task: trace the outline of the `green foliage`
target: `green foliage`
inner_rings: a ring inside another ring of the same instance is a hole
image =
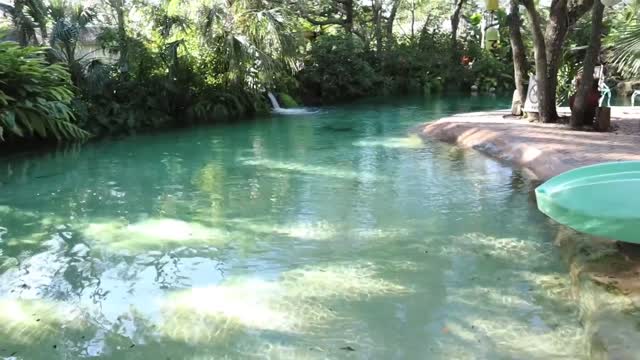
[[[300,75],[305,94],[320,99],[324,102],[346,101],[375,93],[375,85],[380,79],[367,59],[369,55],[361,41],[353,35],[345,34],[323,36],[313,42],[303,70]]]
[[[279,93],[278,95],[281,106],[285,108],[294,108],[299,106],[297,102],[289,95],[285,93]]]
[[[478,88],[480,92],[488,92],[492,89],[500,93],[504,93],[513,89],[513,71],[512,64],[503,60],[486,50],[484,50],[475,60],[471,69],[472,77],[474,83]]]
[[[446,54],[450,52],[451,46],[450,35],[437,31],[431,31],[423,30],[417,41],[406,40],[401,42],[391,51],[387,55],[384,62],[385,92],[390,93],[401,93],[425,91],[430,92],[441,92],[444,88],[448,79],[451,79],[454,74],[460,74],[455,71],[456,67],[451,65],[451,56],[432,56],[432,54]]]
[[[558,74],[558,84],[556,93],[558,101],[565,104],[576,89],[572,83],[577,74],[581,71],[586,51],[586,47],[590,41],[591,26],[590,19],[583,18],[579,20],[574,29],[569,35],[565,43],[565,47],[562,54],[562,59]]]
[[[309,103],[330,103],[374,95],[465,90],[476,84],[482,91],[510,89],[513,83],[504,11],[497,12],[503,47],[491,53],[480,50],[480,16],[474,3],[464,4],[462,17],[470,26],[460,28],[456,55],[452,54],[451,34],[441,30],[441,24],[451,17],[452,4],[445,0],[382,0],[371,5],[356,1],[328,0],[302,1],[295,6],[277,0],[159,0],[102,0],[89,6],[75,0],[15,0],[12,6],[0,4],[0,9],[9,15],[23,43],[47,40],[51,48],[46,51],[47,59],[56,65],[46,63],[43,49],[26,57],[39,59],[40,66],[55,70],[50,75],[64,80],[57,84],[37,82],[39,92],[53,91],[58,105],[42,105],[51,98],[29,94],[40,100],[2,98],[4,102],[14,101],[37,107],[42,120],[9,115],[2,116],[2,130],[17,135],[35,134],[65,138],[86,137],[80,127],[97,135],[137,132],[145,129],[187,125],[198,122],[218,122],[239,119],[268,109],[262,95],[268,90],[281,92],[280,101],[286,108],[298,106],[291,96]],[[100,28],[96,41],[103,52],[92,51],[93,43],[84,48],[85,34],[93,34]],[[472,66],[465,66],[456,58],[463,54],[475,60]],[[53,26],[47,36],[47,24]],[[13,51],[23,51],[14,45]]]
[[[612,55],[612,59],[615,65],[624,78],[628,79],[632,79],[640,77],[640,23],[636,20],[624,24],[620,30],[612,37],[611,41],[613,44]]]
[[[25,46],[31,43],[38,44],[37,31],[39,28],[41,37],[47,38],[47,9],[43,0],[14,0],[12,5],[4,3],[0,3],[0,11],[7,15],[11,20],[17,35],[17,39],[21,45]]]
[[[53,57],[57,61],[66,63],[71,73],[71,78],[74,85],[81,86],[86,68],[90,61],[87,54],[80,56],[76,56],[76,48],[80,39],[80,34],[97,16],[95,9],[90,7],[86,7],[81,4],[72,4],[65,0],[52,0],[49,9],[54,24],[49,41],[51,48],[50,52]]]
[[[37,47],[21,47],[16,43],[3,41],[0,45],[0,135],[8,131],[17,136],[32,136],[37,135],[43,138],[54,137],[59,140],[66,139],[85,139],[90,135],[74,124],[75,119],[70,106],[73,96],[69,73],[61,64],[49,64],[45,59],[45,49]]]

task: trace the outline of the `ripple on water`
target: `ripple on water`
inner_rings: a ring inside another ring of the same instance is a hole
[[[349,357],[368,359],[513,359],[579,358],[584,355],[576,308],[572,305],[566,270],[555,253],[545,220],[528,201],[528,181],[506,166],[479,155],[405,135],[417,122],[455,111],[496,107],[495,99],[483,104],[481,99],[430,99],[407,104],[376,101],[302,117],[283,117],[90,144],[81,149],[44,156],[11,159],[0,171],[4,184],[0,193],[0,336],[0,357],[15,355],[33,359],[97,357],[107,359],[189,359],[228,358],[339,359]],[[45,179],[33,179],[30,174],[57,174]]]

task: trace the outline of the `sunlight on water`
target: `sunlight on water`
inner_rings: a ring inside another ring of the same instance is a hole
[[[583,332],[572,297],[568,272],[553,245],[554,231],[529,201],[530,183],[518,172],[478,154],[435,142],[424,142],[407,132],[420,122],[457,112],[499,107],[498,99],[429,98],[332,107],[312,115],[277,117],[210,128],[197,128],[89,144],[74,150],[12,157],[0,172],[0,358],[44,360],[92,358],[105,359],[450,359],[578,359],[584,357]]]
[[[162,305],[166,320],[163,324],[162,330],[167,336],[191,342],[225,341],[227,337],[235,335],[238,331],[262,330],[296,331],[303,323],[301,319],[297,317],[280,304],[277,304],[279,290],[275,285],[259,281],[242,281],[213,287],[191,289],[167,298]]]
[[[356,146],[362,147],[373,146],[378,146],[395,149],[393,148],[419,149],[425,147],[424,143],[420,137],[416,135],[406,136],[408,137],[398,138],[391,138],[368,140],[364,140],[358,141],[353,144]]]
[[[265,224],[249,219],[235,219],[229,222],[240,229],[248,230],[256,233],[263,234],[279,235],[308,240],[328,240],[335,239],[339,232],[329,222],[300,223],[284,225]]]
[[[225,341],[239,332],[262,331],[276,331],[291,334],[307,333],[315,327],[323,326],[338,315],[322,302],[329,300],[355,300],[391,294],[401,294],[409,292],[406,288],[379,278],[370,265],[333,265],[322,267],[311,267],[289,271],[282,274],[281,279],[275,282],[268,282],[257,279],[242,279],[228,280],[217,286],[190,289],[176,293],[161,301],[161,305],[165,319],[161,329],[169,337],[191,342]]]
[[[86,324],[83,320],[83,315],[82,311],[69,304],[37,300],[0,299],[0,341],[0,345],[7,346],[11,344],[31,345],[46,339],[51,339],[62,334],[67,331],[82,329]]]
[[[553,255],[546,253],[540,245],[533,241],[515,238],[497,238],[478,233],[470,233],[456,238],[452,238],[449,244],[442,248],[442,252],[450,256],[463,255],[464,253],[475,252],[494,259],[499,259],[509,261],[521,262],[524,267],[531,265],[537,266],[542,262],[544,262],[544,258]],[[538,257],[537,261],[531,261]]]
[[[386,179],[386,176],[378,176],[368,172],[357,172],[328,167],[316,166],[294,163],[277,161],[265,159],[257,159],[253,160],[242,160],[243,165],[263,167],[270,169],[319,176],[351,180],[368,180],[373,181]]]
[[[290,271],[283,274],[283,280],[284,286],[287,290],[287,296],[299,297],[328,298],[334,297],[342,299],[359,299],[364,297],[406,293],[409,290],[404,287],[379,278],[370,264],[354,265],[333,265],[325,267],[313,267]]]
[[[124,250],[144,252],[148,250],[168,248],[182,246],[213,245],[220,245],[228,240],[228,234],[218,229],[212,229],[196,223],[190,223],[173,219],[151,219],[132,224],[116,221],[112,222],[94,223],[87,225],[82,231],[83,235],[90,240],[115,250]]]

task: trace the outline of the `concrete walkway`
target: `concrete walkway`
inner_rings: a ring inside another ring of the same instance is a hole
[[[419,134],[426,138],[432,138],[456,144],[463,147],[476,149],[494,157],[510,162],[528,169],[537,179],[544,180],[573,168],[607,161],[640,160],[640,108],[620,107],[612,107],[612,132],[603,133],[571,130],[565,125],[532,123],[511,117],[507,111],[482,112],[462,114],[441,119],[436,122],[425,124],[418,129]],[[569,109],[561,108],[561,113],[565,113]]]

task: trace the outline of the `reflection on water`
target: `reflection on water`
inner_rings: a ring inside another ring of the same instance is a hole
[[[566,271],[552,249],[550,230],[528,199],[529,184],[519,173],[480,155],[409,136],[406,130],[420,122],[454,112],[496,107],[495,98],[378,101],[330,109],[302,117],[276,117],[253,122],[107,141],[61,152],[3,159],[0,169],[0,339],[0,357],[44,359],[95,357],[107,359],[166,359],[281,358],[297,359],[366,358],[578,358],[582,356],[581,329],[569,298]]]

